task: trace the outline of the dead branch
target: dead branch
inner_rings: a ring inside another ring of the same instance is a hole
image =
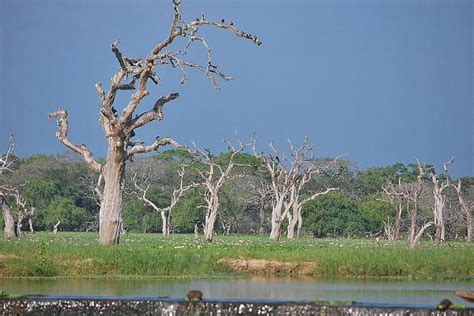
[[[184,148],[184,146],[179,144],[171,138],[169,137],[157,137],[153,143],[147,146],[146,146],[142,144],[137,144],[127,151],[127,155],[130,159],[134,154],[141,153],[145,153],[153,151],[156,151],[159,147],[167,145],[173,145],[178,148]]]
[[[15,145],[14,139],[14,135],[12,133],[9,138],[9,146],[7,151],[4,155],[0,155],[0,175],[5,171],[12,171],[10,168],[14,161],[10,158],[13,158],[11,157],[13,153]]]
[[[101,164],[94,160],[93,155],[86,145],[82,144],[81,145],[77,145],[71,142],[68,138],[68,128],[67,111],[62,108],[58,108],[58,110],[53,112],[49,113],[49,118],[57,117],[57,121],[58,129],[56,135],[59,140],[67,147],[77,153],[82,155],[90,168],[97,172],[101,172],[102,168]]]

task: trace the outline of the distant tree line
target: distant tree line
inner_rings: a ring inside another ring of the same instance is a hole
[[[425,224],[434,221],[433,209],[436,203],[433,197],[434,185],[430,172],[435,172],[431,166],[424,166],[424,175],[420,176],[420,165],[399,163],[384,167],[374,167],[359,171],[353,162],[340,158],[311,158],[311,164],[320,166],[332,162],[330,166],[307,181],[301,193],[304,198],[332,187],[338,189],[310,200],[302,206],[300,217],[304,218],[301,227],[301,235],[320,237],[361,236],[385,237],[395,239],[405,236],[414,238],[413,225],[419,230]],[[195,157],[189,150],[171,149],[146,157],[136,158],[127,168],[122,229],[134,232],[171,234],[176,233],[202,233],[206,228],[206,219],[208,215],[209,191],[203,183],[203,177],[209,177],[210,165]],[[61,223],[58,229],[66,231],[97,231],[100,200],[97,194],[97,176],[78,155],[69,152],[61,155],[34,155],[22,158],[9,157],[15,162],[7,167],[13,172],[3,172],[0,176],[0,188],[17,188],[24,205],[20,205],[13,195],[3,194],[2,198],[10,205],[13,214],[20,214],[23,209],[35,208],[32,223],[35,231],[52,230],[57,222]],[[214,156],[207,154],[217,171],[228,167],[232,158],[234,166],[220,189],[218,209],[215,220],[216,234],[240,233],[245,234],[269,234],[272,229],[272,201],[271,176],[258,155],[230,150]],[[461,203],[471,206],[468,210],[472,218],[472,203],[474,196],[474,177],[462,177],[460,182],[451,178],[443,194],[446,198],[444,211],[445,239],[464,238],[468,235],[467,214]],[[417,183],[421,185],[415,206],[409,196]],[[436,225],[428,225],[424,235],[436,238]],[[284,235],[290,221],[287,214],[283,219],[280,234]],[[435,174],[435,178],[443,184],[449,174]],[[27,224],[26,218],[20,218],[19,230]],[[413,223],[413,207],[417,208]],[[463,199],[459,200],[458,187]],[[4,227],[5,215],[0,222]]]

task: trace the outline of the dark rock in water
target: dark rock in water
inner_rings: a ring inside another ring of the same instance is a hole
[[[202,301],[203,293],[201,291],[197,290],[191,290],[187,293],[187,297],[188,301]]]
[[[452,302],[448,299],[443,299],[436,307],[438,310],[442,311],[446,311],[452,304]]]

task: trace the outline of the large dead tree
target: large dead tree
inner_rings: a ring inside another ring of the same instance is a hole
[[[161,146],[172,144],[179,145],[169,137],[158,137],[151,144],[147,145],[132,140],[137,129],[153,121],[160,121],[163,117],[163,106],[179,97],[179,93],[172,93],[159,97],[149,110],[134,116],[138,106],[149,93],[147,86],[150,80],[157,85],[161,79],[156,72],[158,67],[166,64],[183,71],[182,84],[187,78],[186,68],[198,70],[217,88],[217,79],[229,80],[233,79],[221,72],[211,59],[211,50],[205,38],[198,34],[201,26],[209,26],[231,31],[235,36],[251,40],[258,45],[262,43],[257,37],[237,29],[233,22],[216,21],[209,20],[203,16],[190,21],[185,21],[180,12],[180,0],[173,0],[173,17],[168,34],[165,39],[155,45],[146,57],[135,59],[126,57],[118,48],[118,41],[112,44],[111,49],[117,59],[119,67],[111,79],[107,93],[100,82],[95,85],[100,101],[99,120],[108,143],[107,155],[105,164],[100,164],[86,145],[77,145],[68,139],[68,125],[67,112],[63,107],[49,114],[50,118],[55,117],[58,121],[57,137],[65,146],[82,155],[90,168],[101,175],[103,180],[102,196],[99,217],[99,243],[105,245],[113,245],[119,243],[124,186],[124,177],[125,163],[137,154],[155,151]],[[207,53],[207,65],[202,65],[183,59],[190,45],[196,42],[200,43]],[[123,90],[135,90],[119,116],[114,106],[116,93]],[[187,39],[184,49],[176,51],[169,50],[170,45],[179,38]]]
[[[429,173],[433,187],[433,204],[432,208],[433,216],[433,220],[436,228],[435,241],[438,245],[445,241],[445,224],[444,215],[446,208],[446,197],[445,190],[451,187],[451,180],[448,171],[448,166],[454,162],[454,156],[451,159],[443,164],[444,170],[444,179],[440,179],[433,166],[429,169]]]
[[[464,194],[462,191],[462,183],[461,179],[458,179],[458,181],[456,185],[452,184],[453,188],[456,190],[460,207],[463,213],[465,214],[466,218],[467,233],[466,240],[471,241],[472,241],[472,210],[474,207],[474,203],[471,201],[466,201]]]
[[[170,201],[169,205],[165,207],[158,207],[157,204],[152,201],[147,197],[147,193],[150,187],[149,183],[146,187],[138,183],[136,174],[134,175],[133,180],[134,185],[136,189],[140,192],[139,197],[146,205],[150,206],[161,215],[162,223],[162,234],[165,236],[170,234],[171,220],[171,214],[173,209],[187,190],[197,186],[197,184],[193,183],[184,186],[184,181],[185,167],[183,164],[178,172],[179,180],[179,186],[173,190]]]
[[[233,169],[237,164],[235,160],[236,156],[243,151],[246,147],[250,146],[250,143],[245,144],[236,136],[237,146],[228,141],[226,141],[229,150],[228,161],[222,165],[216,162],[215,158],[208,149],[202,149],[194,144],[195,150],[189,150],[199,162],[206,166],[203,168],[195,168],[202,180],[202,184],[206,191],[205,196],[206,206],[206,211],[204,227],[204,232],[206,240],[209,242],[213,241],[215,230],[215,223],[219,213],[220,197],[220,192],[225,182],[230,176]]]
[[[337,188],[329,188],[322,192],[314,193],[303,199],[301,194],[304,187],[313,175],[322,173],[326,168],[313,163],[313,151],[306,137],[301,147],[294,147],[291,141],[288,140],[291,150],[291,157],[287,159],[284,155],[280,158],[278,151],[271,141],[270,145],[271,153],[268,157],[262,153],[257,153],[256,148],[256,138],[254,137],[252,142],[254,155],[262,161],[271,179],[271,187],[273,192],[271,228],[270,239],[275,241],[279,240],[281,233],[281,226],[285,218],[288,218],[288,238],[294,238],[295,227],[298,223],[298,230],[301,232],[302,221],[301,210],[304,204],[317,197],[329,193]]]

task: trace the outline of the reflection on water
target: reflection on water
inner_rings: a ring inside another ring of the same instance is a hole
[[[33,294],[107,296],[165,296],[183,298],[189,289],[198,289],[202,291],[207,299],[269,299],[287,301],[313,301],[317,300],[340,301],[355,301],[365,303],[379,303],[415,306],[433,306],[443,299],[448,298],[455,303],[464,304],[469,307],[474,307],[474,304],[466,302],[453,294],[454,290],[460,288],[474,290],[472,282],[396,281],[300,278],[266,278],[257,277],[248,279],[199,279],[195,280],[165,279],[151,278],[147,280],[79,279],[44,280],[0,279],[0,290],[4,290],[13,295]]]

